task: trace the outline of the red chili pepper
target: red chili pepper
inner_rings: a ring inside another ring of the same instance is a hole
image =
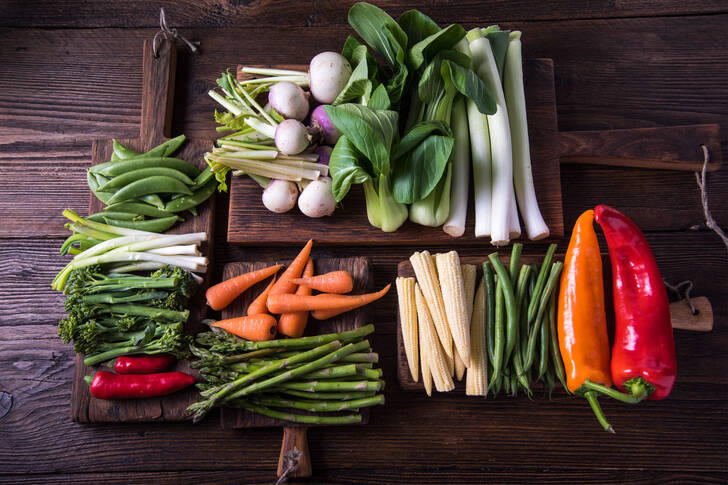
[[[613,297],[615,313],[615,338],[611,358],[612,380],[617,387],[629,394],[630,403],[646,398],[658,400],[667,397],[671,391],[676,377],[676,356],[666,288],[648,243],[639,228],[627,217],[611,207],[600,205],[595,208],[595,218],[605,234],[612,267],[613,279]]]
[[[147,374],[164,371],[173,365],[176,360],[174,356],[169,354],[162,354],[150,356],[123,356],[116,359],[114,366],[114,370],[119,374]]]
[[[143,398],[163,396],[183,389],[195,383],[195,377],[184,373],[176,372],[145,374],[117,374],[103,370],[97,372],[90,384],[90,392],[93,397],[106,400]],[[86,376],[86,381],[90,380],[90,376]]]

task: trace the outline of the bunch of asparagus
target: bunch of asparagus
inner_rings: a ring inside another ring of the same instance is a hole
[[[374,325],[370,324],[354,330],[308,337],[254,342],[239,338],[218,329],[198,334],[190,349],[198,359],[191,366],[198,368],[205,382],[198,383],[201,399],[187,408],[193,413],[193,421],[198,422],[214,406],[237,407],[270,417],[302,423],[321,424],[344,424],[361,422],[362,416],[357,412],[360,408],[384,404],[384,395],[376,394],[384,388],[381,369],[375,369],[374,364],[378,363],[378,353],[373,353],[366,336],[374,332]],[[296,414],[290,409],[322,413],[338,413],[334,415]],[[339,415],[340,411],[355,411]]]

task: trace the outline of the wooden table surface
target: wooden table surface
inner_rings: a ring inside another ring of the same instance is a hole
[[[86,211],[89,195],[83,172],[90,162],[92,138],[137,136],[140,115],[141,47],[157,31],[159,6],[165,6],[169,24],[203,47],[195,57],[180,48],[175,105],[174,134],[214,138],[213,102],[206,94],[220,71],[244,63],[299,63],[324,50],[339,50],[349,30],[345,22],[349,1],[148,1],[2,0],[0,8],[0,266],[0,390],[13,394],[14,408],[0,422],[0,483],[273,483],[281,436],[280,429],[221,430],[215,417],[198,424],[78,425],[68,419],[74,351],[56,337],[56,323],[63,311],[62,296],[50,291],[50,280],[66,261],[57,251],[66,233],[60,211],[67,207]],[[707,295],[715,306],[715,330],[707,335],[676,331],[679,375],[670,398],[633,407],[603,400],[603,406],[618,434],[612,436],[601,431],[585,402],[556,393],[552,401],[502,398],[482,400],[449,394],[431,397],[400,391],[395,374],[395,296],[393,291],[372,311],[377,330],[373,345],[383,357],[387,405],[372,410],[368,426],[319,428],[308,433],[315,475],[309,483],[523,482],[578,483],[727,482],[728,471],[728,252],[716,235],[705,228],[693,173],[591,167],[563,166],[562,179],[565,226],[571,227],[581,211],[603,202],[626,212],[645,230],[664,276],[673,283],[688,279],[695,283],[693,295]],[[720,123],[723,154],[728,152],[728,6],[724,0],[646,2],[639,0],[451,2],[431,0],[419,7],[440,23],[461,22],[467,27],[494,23],[524,31],[524,55],[554,59],[559,126],[561,131]],[[291,258],[298,248],[240,248],[226,245],[227,198],[220,194],[216,224],[214,279],[226,262]],[[317,255],[340,256],[365,255],[372,259],[376,288],[394,279],[397,264],[415,248],[348,247],[316,249]],[[709,176],[709,196],[716,221],[728,227],[728,166]],[[414,5],[391,1],[377,2],[395,16]],[[488,246],[461,248],[464,255],[486,255]],[[543,245],[529,245],[525,252],[543,252]]]

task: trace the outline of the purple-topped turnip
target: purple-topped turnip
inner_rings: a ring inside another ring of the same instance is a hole
[[[352,73],[352,68],[349,62],[342,55],[335,52],[322,52],[315,56],[311,61],[309,67],[309,81],[311,93],[316,100],[320,103],[327,104],[331,104],[336,98],[346,85]]]
[[[308,115],[309,107],[308,95],[297,85],[291,82],[285,81],[274,84],[270,89],[268,96],[268,100],[271,106],[286,119],[295,119],[301,121]]]
[[[327,165],[329,164],[330,158],[333,149],[329,146],[323,145],[316,148],[315,152],[319,157],[316,163]]]
[[[327,105],[318,105],[313,111],[311,115],[311,126],[320,133],[327,145],[335,145],[342,134],[331,121],[324,109]]]

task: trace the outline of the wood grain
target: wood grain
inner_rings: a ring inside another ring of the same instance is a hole
[[[137,0],[122,2],[103,1],[90,3],[79,0],[64,0],[55,2],[47,0],[36,1],[34,10],[21,0],[6,1],[5,13],[0,20],[0,26],[67,27],[81,28],[94,27],[159,27],[159,8],[164,6],[170,27],[230,27],[249,24],[271,27],[346,25],[348,10],[354,1],[321,0],[296,3],[270,0],[252,1],[189,0],[177,1],[165,0],[152,3]],[[577,0],[533,2],[522,0],[488,3],[486,8],[478,1],[451,2],[446,0],[433,0],[415,6],[442,23],[467,22],[486,25],[494,22],[544,20],[673,15],[688,15],[727,12],[725,4],[719,0],[643,2],[638,0],[625,0],[618,2],[602,0],[585,3]],[[374,2],[395,18],[414,6],[407,2],[387,0]],[[33,15],[37,11],[44,11],[45,15]]]
[[[561,132],[559,137],[562,146],[560,159],[562,164],[588,164],[670,170],[701,171],[704,161],[704,155],[700,145],[705,145],[709,153],[709,161],[706,171],[713,172],[720,168],[722,160],[720,131],[718,125],[689,125],[670,127],[643,128],[601,131],[585,131]]]
[[[465,234],[457,239],[445,233],[440,227],[434,228],[423,226],[407,221],[396,232],[386,233],[370,224],[367,217],[365,201],[362,186],[354,186],[332,216],[318,219],[305,218],[296,208],[284,214],[271,214],[261,203],[261,190],[257,183],[247,177],[233,177],[230,184],[230,205],[227,242],[238,244],[297,244],[301,241],[312,237],[319,244],[355,245],[359,244],[400,245],[425,244],[489,244],[489,238],[476,239],[474,235],[474,217],[473,200],[470,196]],[[559,165],[558,139],[553,78],[553,63],[548,59],[531,59],[524,62],[524,77],[533,173],[535,188],[541,211],[550,230],[552,240],[561,238],[564,232]],[[267,224],[250,224],[258,219],[275,221],[276,230],[272,232]]]
[[[337,270],[348,270],[354,280],[353,294],[371,291],[373,279],[370,270],[370,264],[367,258],[321,258],[314,256],[314,268],[315,274],[321,274]],[[271,418],[240,409],[223,408],[221,412],[221,423],[224,428],[288,427],[311,427],[308,425],[290,422]],[[354,311],[345,313],[332,319],[320,321],[310,318],[304,335],[314,335],[326,333],[335,333],[359,327],[367,323],[368,307],[363,307]],[[222,318],[227,319],[246,314],[246,310],[251,301],[267,286],[268,280],[258,284],[235,300],[226,308],[222,312]],[[251,263],[231,263],[224,266],[222,280],[227,279],[275,264],[274,261]],[[364,409],[362,415],[364,424],[368,418],[368,409]]]

